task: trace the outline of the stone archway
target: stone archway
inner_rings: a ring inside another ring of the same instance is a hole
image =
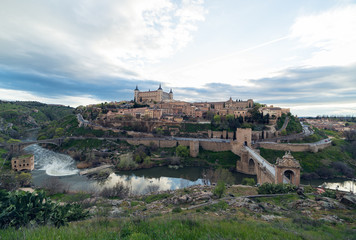
[[[290,183],[295,185],[296,184],[295,177],[295,173],[291,170],[287,169],[289,170],[285,170],[283,174],[283,176],[284,176],[289,179]]]
[[[253,159],[249,159],[248,166],[248,171],[251,173],[255,173],[255,163]]]

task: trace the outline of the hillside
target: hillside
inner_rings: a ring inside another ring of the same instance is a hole
[[[49,223],[44,226],[34,226],[30,224],[19,231],[12,227],[0,230],[0,235],[7,239],[150,239],[308,239],[354,239],[355,233],[355,208],[342,202],[344,197],[327,192],[328,195],[317,195],[308,193],[302,197],[296,194],[294,190],[289,194],[272,196],[268,195],[255,196],[261,189],[253,187],[239,185],[225,186],[221,196],[217,196],[219,183],[217,187],[209,186],[194,186],[179,190],[162,192],[153,192],[147,195],[137,196],[125,196],[123,188],[117,192],[121,196],[106,195],[117,191],[105,190],[105,194],[98,196],[82,193],[63,194],[59,193],[51,196],[52,200],[64,203],[76,203],[90,213],[88,219],[74,222],[68,218],[63,220],[70,222],[67,226],[56,227]],[[77,211],[75,216],[78,221],[80,216],[87,215]],[[312,192],[315,190],[309,187],[308,192]]]
[[[73,108],[68,106],[56,105],[50,105],[37,102],[25,102],[15,101],[17,102],[0,101],[0,142],[14,141],[10,139],[19,139],[24,135],[25,131],[30,129],[43,127],[47,125],[52,121],[58,120],[66,116],[73,114]]]

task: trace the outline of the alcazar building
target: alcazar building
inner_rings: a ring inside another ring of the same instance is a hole
[[[156,102],[157,103],[161,102],[165,100],[173,100],[173,95],[172,88],[169,93],[163,91],[160,84],[158,89],[155,91],[145,91],[143,92],[139,90],[137,86],[136,85],[136,89],[134,91],[134,101],[138,103],[152,103]]]

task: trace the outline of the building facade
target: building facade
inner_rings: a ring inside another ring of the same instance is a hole
[[[169,93],[163,91],[160,84],[158,89],[155,91],[140,91],[136,85],[136,89],[134,91],[134,101],[141,104],[144,103],[152,103],[156,102],[157,103],[161,102],[165,100],[173,100],[173,95],[172,88]]]
[[[32,171],[34,168],[34,155],[25,155],[16,158],[12,158],[11,163],[12,164],[12,168],[14,171],[18,171],[27,170]]]

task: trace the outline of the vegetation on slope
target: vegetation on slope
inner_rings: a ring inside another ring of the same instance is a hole
[[[23,135],[26,130],[34,128],[42,127],[49,124],[51,121],[58,120],[66,116],[73,114],[73,108],[68,107],[59,105],[50,105],[44,104],[37,102],[12,102],[0,101],[0,142],[8,141],[12,138],[18,139]]]
[[[228,186],[220,199],[214,198],[212,192],[214,188],[210,186],[196,186],[167,193],[163,193],[141,196],[134,196],[121,200],[102,199],[93,203],[92,198],[84,200],[81,198],[79,203],[90,208],[93,213],[90,220],[71,222],[66,226],[57,227],[51,226],[35,226],[23,227],[20,232],[13,228],[0,230],[0,235],[5,239],[122,239],[270,239],[353,239],[355,235],[355,210],[345,209],[336,205],[326,209],[314,208],[308,205],[317,204],[320,200],[324,205],[319,206],[330,206],[326,202],[336,204],[336,200],[309,195],[303,200],[296,193],[270,198],[262,197],[251,199],[234,197],[230,196],[252,195],[256,194],[256,188],[250,187]],[[183,202],[172,203],[174,199],[180,199],[185,196],[196,200],[195,204]],[[213,197],[212,201],[198,200],[202,193]],[[111,209],[120,209],[118,215],[113,215]]]
[[[39,140],[43,139],[47,139],[51,138],[76,136],[91,137],[114,137],[120,135],[111,131],[96,130],[88,128],[78,126],[78,121],[75,115],[69,115],[57,121],[53,121],[47,126],[41,129],[38,136]]]
[[[302,132],[302,127],[299,121],[296,117],[289,113],[287,114],[289,115],[284,114],[279,118],[278,119],[277,124],[277,128],[280,129],[281,129],[285,121],[287,116],[289,117],[289,121],[287,126],[285,130],[286,130],[286,134],[288,135]]]
[[[317,137],[325,137],[329,136],[333,137],[331,146],[316,153],[306,152],[293,152],[292,154],[301,164],[303,176],[306,178],[329,178],[345,176],[348,177],[355,177],[356,159],[356,151],[354,147],[356,145],[356,141],[352,141],[347,139],[343,139],[340,133],[328,130],[317,130],[315,133]],[[260,152],[263,157],[271,163],[275,163],[277,157],[282,157],[285,152],[260,148]]]

